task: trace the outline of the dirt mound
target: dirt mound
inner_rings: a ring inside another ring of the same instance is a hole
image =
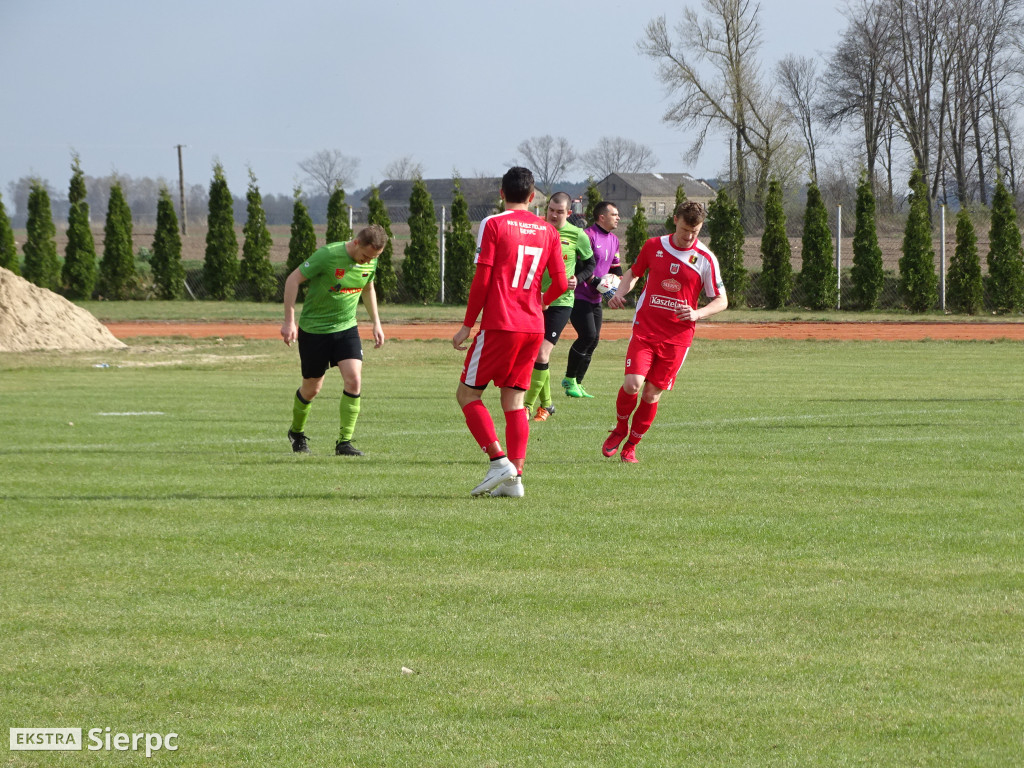
[[[91,314],[51,291],[38,287],[4,268],[0,268],[0,351],[15,352],[38,350],[91,351],[126,347],[114,335]]]

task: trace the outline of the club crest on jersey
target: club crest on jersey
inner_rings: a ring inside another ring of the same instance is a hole
[[[696,264],[698,260],[698,257],[696,253],[693,253],[689,258],[689,263],[694,264]]]
[[[344,277],[345,273],[345,269],[341,268],[339,268],[335,270],[335,276],[337,279],[341,279]]]
[[[670,273],[674,275],[679,273],[680,265],[677,263],[673,263],[671,264],[670,265]]]
[[[661,282],[661,287],[668,292],[673,293],[680,291],[682,287],[681,283],[676,280],[672,279],[668,279]]]

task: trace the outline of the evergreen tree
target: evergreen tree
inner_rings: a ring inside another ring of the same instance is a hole
[[[353,238],[353,232],[348,219],[350,209],[345,200],[345,190],[338,186],[331,195],[328,202],[327,215],[326,243],[345,242]]]
[[[595,207],[603,200],[600,192],[593,177],[592,176],[587,178],[586,199],[586,203],[584,215],[588,226],[593,224],[596,220],[595,211]]]
[[[405,257],[402,268],[402,285],[411,299],[424,304],[436,301],[440,287],[439,270],[439,256],[437,238],[437,226],[432,198],[422,178],[417,178],[413,184],[410,200],[409,217],[410,241],[405,250]]]
[[[120,181],[111,186],[104,231],[104,251],[100,266],[99,290],[107,299],[128,299],[135,284],[136,272],[133,248],[131,211],[125,198]]]
[[[239,276],[238,244],[234,228],[233,209],[233,200],[221,163],[216,163],[213,170],[214,174],[209,190],[208,225],[203,273],[203,281],[210,298],[218,300],[228,299],[233,296]]]
[[[634,214],[625,232],[626,246],[626,267],[632,267],[648,237],[648,223],[645,213],[645,207],[641,204],[636,204],[634,210]],[[639,296],[645,288],[646,276],[639,278],[634,287],[634,296]]]
[[[626,246],[626,261],[627,267],[632,267],[636,260],[644,243],[648,240],[648,224],[643,205],[636,204],[634,214],[625,232]]]
[[[316,235],[313,223],[307,208],[302,199],[302,192],[301,187],[295,187],[293,194],[293,215],[291,225],[288,256],[286,266],[289,275],[293,271],[316,251],[317,247]]]
[[[684,187],[683,185],[678,185],[675,194],[675,203],[665,222],[666,233],[671,234],[675,232],[674,214],[680,205],[687,200]],[[728,288],[727,293],[728,296]]]
[[[856,219],[853,243],[852,292],[854,304],[864,309],[875,309],[884,284],[882,252],[878,242],[875,216],[876,206],[870,180],[866,171],[862,171],[857,190]]]
[[[394,271],[393,262],[393,235],[391,229],[391,223],[387,208],[379,196],[379,190],[375,186],[371,188],[371,195],[368,201],[368,224],[378,224],[385,230],[388,240],[384,250],[377,260],[377,268],[374,280],[377,297],[380,302],[395,301],[397,291],[397,278]]]
[[[297,186],[293,192],[293,214],[291,224],[288,254],[286,264],[286,273],[290,274],[317,250],[317,241],[314,226],[307,207],[303,201],[301,187]],[[304,282],[299,287],[296,299],[303,302],[307,286]]]
[[[957,216],[956,237],[956,249],[951,261],[948,275],[947,304],[953,312],[975,315],[982,308],[984,297],[982,276],[975,229],[967,208],[961,208]]]
[[[473,275],[473,262],[475,254],[475,242],[469,217],[467,201],[461,192],[459,178],[454,181],[455,187],[450,220],[445,239],[445,302],[451,304],[463,304],[467,302],[469,289]]]
[[[72,165],[73,172],[69,185],[69,205],[67,243],[61,277],[65,295],[72,299],[91,299],[98,275],[94,240],[91,230],[89,208],[86,198],[87,191],[79,157],[75,154]]]
[[[21,274],[13,229],[0,194],[0,267],[10,270],[17,275]]]
[[[58,259],[55,238],[56,232],[52,217],[50,198],[40,179],[33,179],[28,199],[27,236],[23,249],[24,259],[24,278],[41,287],[54,291],[59,288],[61,267]]]
[[[730,304],[734,306],[742,306],[745,302],[745,296],[748,280],[747,271],[744,266],[744,252],[745,234],[738,206],[722,187],[709,205],[707,225],[709,240],[709,248],[717,257],[722,274],[722,278]]]
[[[1002,312],[1024,309],[1024,254],[1012,196],[1003,184],[1001,178],[997,178],[996,190],[993,196],[990,235],[990,248],[987,258],[991,302],[997,311]]]
[[[908,308],[914,312],[925,312],[934,308],[938,297],[929,211],[930,203],[922,172],[915,167],[910,180],[911,193],[909,213],[902,248],[903,255],[899,261],[900,276],[899,283],[900,292]]]
[[[249,297],[256,301],[268,301],[274,298],[277,288],[277,278],[270,260],[272,240],[267,224],[267,218],[255,175],[250,168],[247,195],[247,220],[243,230],[244,239],[240,271],[241,281],[245,284]]]
[[[799,283],[806,305],[813,309],[820,310],[835,308],[838,301],[838,277],[834,263],[832,237],[828,224],[828,213],[818,187],[813,181],[808,188],[802,243],[802,267],[799,276]]]
[[[793,285],[793,278],[791,260],[791,249],[786,232],[786,218],[783,206],[783,196],[781,184],[777,178],[771,178],[764,206],[765,228],[761,243],[762,265],[762,288],[766,306],[770,309],[775,309],[785,306],[789,301]]]
[[[153,255],[150,262],[153,274],[154,287],[159,298],[167,300],[180,299],[184,295],[185,283],[185,271],[181,259],[182,245],[178,221],[171,196],[166,186],[161,186],[157,209],[157,219],[153,245]]]

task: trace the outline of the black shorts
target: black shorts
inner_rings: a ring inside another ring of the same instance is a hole
[[[553,345],[556,344],[569,320],[572,310],[572,306],[557,306],[551,307],[544,311],[544,320],[545,324],[544,339]]]
[[[357,326],[342,331],[325,334],[308,333],[299,328],[298,333],[298,343],[301,365],[302,377],[306,379],[323,377],[329,368],[337,365],[340,361],[350,359],[363,359],[361,342]]]

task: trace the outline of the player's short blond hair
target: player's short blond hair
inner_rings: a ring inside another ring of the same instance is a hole
[[[388,239],[387,235],[383,227],[377,224],[373,224],[366,227],[359,231],[356,237],[356,241],[361,245],[373,247],[374,250],[382,250],[387,245]]]
[[[703,223],[706,217],[706,209],[703,204],[693,201],[684,201],[675,208],[674,217],[681,217],[685,223],[691,226],[695,226]]]

